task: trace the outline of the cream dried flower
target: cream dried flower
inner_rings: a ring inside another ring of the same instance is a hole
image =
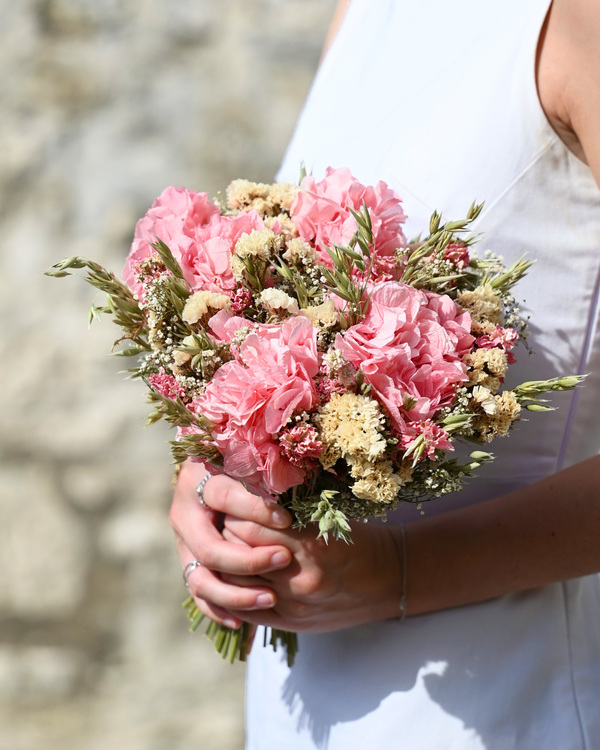
[[[276,182],[270,186],[271,188],[269,198],[274,205],[289,213],[293,203],[299,191],[299,186],[290,183]]]
[[[285,183],[276,183],[272,184],[256,183],[247,180],[240,179],[232,181],[227,189],[227,203],[229,208],[233,210],[243,210],[254,209],[263,217],[272,217],[284,211],[289,212],[299,189],[296,185]]]
[[[492,334],[496,329],[496,324],[489,321],[478,320],[472,317],[471,324],[471,332],[474,336],[478,337]]]
[[[242,259],[249,258],[256,260],[267,261],[273,257],[280,248],[281,242],[281,238],[268,228],[263,230],[254,230],[249,234],[243,233],[236,243],[234,252],[237,257]]]
[[[290,314],[297,314],[299,310],[297,301],[282,290],[274,288],[267,288],[261,292],[258,298],[259,304],[273,314],[281,314],[282,312]]]
[[[487,387],[477,385],[473,389],[472,394],[472,398],[475,405],[481,407],[486,414],[491,415],[495,414],[497,411],[497,407],[496,402],[492,393]]]
[[[285,213],[280,213],[273,217],[266,217],[264,220],[265,227],[272,230],[275,225],[278,233],[277,234],[281,236],[284,243],[289,243],[298,237],[298,229],[289,216]]]
[[[497,391],[507,371],[508,363],[508,359],[505,351],[496,347],[488,349],[480,348],[466,355],[464,361],[470,369],[468,373],[469,379],[468,385],[480,385],[486,387],[492,391]]]
[[[484,441],[489,442],[496,437],[505,436],[509,431],[511,426],[519,417],[521,408],[517,400],[512,391],[505,391],[502,394],[494,396],[496,407],[495,412],[491,414],[486,413],[477,417],[473,423],[474,429]]]
[[[231,303],[230,298],[223,294],[202,290],[196,292],[188,298],[184,307],[182,314],[182,319],[187,323],[191,325],[195,324],[208,314],[229,307]]]
[[[299,238],[295,238],[288,242],[286,250],[282,257],[288,263],[295,266],[310,265],[314,264],[318,258],[317,252],[310,244]]]
[[[311,306],[302,309],[302,315],[308,318],[314,327],[320,329],[326,329],[334,327],[338,322],[338,315],[331,300],[328,300],[317,306]]]
[[[238,284],[242,283],[246,277],[246,267],[243,261],[237,256],[233,255],[231,258],[231,266],[232,274],[235,280]]]
[[[343,394],[333,393],[330,400],[319,409],[315,419],[319,432],[319,436],[325,450],[320,459],[325,468],[329,468],[340,458],[356,460],[357,457],[363,457],[373,461],[381,458],[385,453],[387,443],[382,433],[386,421],[378,403],[369,397],[348,392]]]
[[[175,349],[173,352],[173,361],[175,362],[176,366],[180,368],[185,366],[192,358],[192,354],[190,352],[184,351],[180,349]],[[184,338],[181,343],[182,347],[190,346],[194,346],[195,342],[194,337],[190,335]]]
[[[351,476],[357,480],[351,488],[353,493],[357,498],[371,501],[382,504],[390,504],[396,500],[400,486],[404,483],[402,477],[395,473],[391,462],[385,460],[374,462],[369,461],[363,458],[358,458],[351,463]]]
[[[467,310],[476,321],[481,322],[488,321],[495,324],[501,324],[503,321],[503,305],[500,293],[496,290],[488,283],[476,287],[474,290],[468,290],[460,292],[457,296],[457,301],[461,306]]]

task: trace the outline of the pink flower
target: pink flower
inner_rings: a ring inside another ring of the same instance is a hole
[[[245,288],[238,288],[234,294],[231,307],[234,313],[238,313],[242,312],[252,305],[253,299],[251,292]]]
[[[186,394],[185,389],[179,384],[174,376],[166,373],[163,367],[159,373],[153,373],[148,376],[148,381],[152,388],[159,393],[169,399],[176,400],[178,396],[183,399]]]
[[[382,181],[373,186],[365,186],[355,179],[348,168],[337,169],[327,167],[324,179],[318,182],[311,176],[305,177],[291,209],[291,215],[302,239],[313,244],[322,262],[331,267],[332,262],[325,248],[334,244],[345,245],[349,242],[356,230],[356,222],[349,209],[360,212],[364,202],[369,210],[374,238],[374,254],[376,258],[394,258],[396,249],[406,247],[406,240],[400,226],[406,220],[399,195]]]
[[[435,450],[449,451],[453,451],[454,447],[450,441],[448,433],[429,419],[422,422],[409,422],[406,426],[406,432],[400,438],[400,445],[405,452],[413,442],[419,435],[423,435],[423,451],[430,460],[435,460]]]
[[[474,340],[470,333],[470,315],[466,313],[447,296],[418,290],[399,282],[387,282],[374,287],[366,316],[361,322],[336,337],[336,345],[346,360],[361,370],[372,387],[373,394],[386,408],[396,430],[401,433],[406,432],[406,421],[423,421],[432,417],[438,409],[451,404],[457,384],[466,380],[466,369],[461,360],[470,350]]]
[[[446,247],[444,257],[448,261],[455,265],[459,269],[461,270],[467,267],[469,263],[469,253],[468,246],[459,242],[458,243],[450,244]]]
[[[231,257],[237,240],[245,233],[250,234],[253,229],[262,230],[265,226],[256,211],[246,211],[234,217],[221,216],[219,207],[208,199],[208,193],[199,193],[183,188],[168,187],[156,200],[145,216],[137,223],[133,242],[123,273],[123,279],[141,300],[144,295],[142,286],[137,274],[137,265],[155,251],[150,245],[160,239],[168,246],[179,265],[192,291],[203,290],[230,293],[236,286],[231,269]]]
[[[158,237],[168,245],[176,259],[180,262],[183,254],[189,248],[195,228],[209,222],[211,218],[220,215],[219,207],[210,201],[207,193],[199,193],[183,188],[171,187],[166,188],[156,200],[143,218],[137,223],[133,241],[122,276],[124,281],[138,296],[143,297],[143,291],[136,275],[136,265],[154,252],[149,243],[154,243]]]
[[[309,459],[317,459],[323,449],[323,444],[318,438],[318,434],[315,427],[305,422],[301,422],[293,427],[284,429],[279,436],[279,443],[286,458],[293,464],[300,467],[315,466]]]
[[[193,233],[193,241],[182,251],[180,263],[185,277],[193,291],[204,290],[222,293],[233,293],[236,287],[231,267],[231,259],[237,240],[244,234],[249,234],[255,229],[261,231],[265,226],[256,211],[252,210],[233,217],[216,215],[212,217],[209,223],[196,228]]]
[[[476,339],[475,344],[480,348],[490,349],[496,347],[503,349],[507,354],[508,363],[513,365],[516,360],[511,351],[517,342],[519,338],[517,331],[511,328],[507,328],[497,325],[494,331],[489,334],[484,334]]]
[[[315,330],[305,317],[290,318],[280,325],[262,325],[247,336],[237,351],[237,359],[223,365],[216,373],[195,405],[197,411],[209,419],[214,425],[212,436],[224,458],[224,472],[266,493],[279,494],[304,480],[306,472],[286,458],[281,449],[277,437],[293,413],[313,409],[319,401],[313,380],[319,369]],[[224,316],[220,313],[211,320],[222,324],[223,333],[227,327]],[[240,319],[230,317],[229,322],[232,330]]]

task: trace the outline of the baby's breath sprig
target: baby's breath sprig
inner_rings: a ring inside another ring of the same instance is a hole
[[[494,456],[484,451],[479,450],[471,453],[466,463],[461,463],[456,459],[452,459],[436,462],[427,461],[417,464],[412,475],[410,483],[399,489],[399,500],[414,503],[419,508],[422,503],[462,489],[465,479],[484,464],[493,460]]]

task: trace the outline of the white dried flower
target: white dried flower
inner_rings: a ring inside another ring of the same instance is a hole
[[[190,296],[186,302],[182,314],[182,319],[187,323],[191,325],[196,323],[209,313],[230,307],[231,301],[227,295],[201,290]]]
[[[268,310],[274,313],[284,311],[290,314],[297,314],[299,310],[297,301],[282,290],[274,288],[269,288],[262,291],[258,299],[259,304]]]
[[[498,409],[496,402],[492,393],[489,389],[483,386],[475,386],[472,392],[472,396],[475,403],[481,407],[487,415],[492,415],[496,413]]]

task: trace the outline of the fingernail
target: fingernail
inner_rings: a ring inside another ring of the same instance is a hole
[[[278,509],[273,510],[271,515],[274,523],[278,526],[286,528],[290,523],[290,516],[288,512],[280,508],[276,508]]]
[[[233,618],[229,617],[225,617],[223,621],[226,626],[231,628],[236,629],[239,627],[239,621]]]
[[[271,564],[275,567],[283,567],[289,563],[289,557],[287,553],[281,551],[274,554],[271,559]]]
[[[258,594],[256,601],[256,605],[260,607],[271,607],[274,603],[274,599],[272,595],[264,593],[259,595]]]

